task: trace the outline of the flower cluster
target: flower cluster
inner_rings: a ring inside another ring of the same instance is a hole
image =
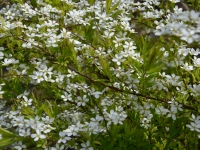
[[[44,0],[37,0],[8,5],[0,10],[0,41],[1,45],[0,50],[1,69],[0,92],[0,148],[17,149],[30,149],[35,148],[48,150],[65,149],[79,149],[83,150],[104,149],[140,149],[146,148],[168,149],[172,148],[183,149],[193,149],[198,143],[199,136],[192,135],[200,132],[199,109],[200,90],[199,77],[200,58],[199,57],[200,51],[198,43],[200,39],[200,25],[199,12],[192,10],[185,11],[177,6],[182,1],[176,0],[167,1],[151,0],[136,1],[128,0],[103,0],[99,1],[91,0],[58,0],[52,1]],[[185,135],[187,140],[182,140]],[[195,140],[190,139],[195,136]]]

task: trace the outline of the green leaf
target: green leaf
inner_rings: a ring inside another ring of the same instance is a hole
[[[154,67],[155,63],[158,59],[159,54],[158,56],[159,49],[155,47],[157,46],[154,46],[148,51],[150,51],[149,54],[146,59],[147,59],[146,64],[146,70],[148,70],[150,68]]]
[[[44,112],[51,118],[53,118],[53,113],[52,112],[51,105],[48,101],[48,104],[46,103],[42,105]]]
[[[172,139],[177,138],[179,134],[182,129],[179,127],[177,130],[177,128],[172,132],[170,132],[170,136]]]
[[[34,115],[35,112],[29,107],[22,107],[21,113],[25,115]]]
[[[6,138],[2,137],[4,138],[0,140],[0,147],[5,147],[13,143],[13,141],[14,143],[13,138]]]
[[[149,69],[147,72],[149,74],[157,72],[157,73],[161,71],[164,66],[164,64],[160,64],[162,65],[158,65],[154,67]]]
[[[110,76],[113,74],[111,74],[109,66],[107,61],[104,60],[106,59],[104,59],[100,56],[99,55],[100,64],[102,68],[104,73],[105,73],[105,75],[109,77],[109,79],[113,78]]]
[[[98,82],[108,82],[108,80],[106,79],[96,79],[93,81]]]
[[[109,143],[108,146],[104,149],[108,150],[112,150],[114,145],[115,145],[116,142],[115,141],[111,141],[110,145]]]
[[[97,0],[88,0],[88,3],[92,6],[95,2]]]
[[[20,4],[23,4],[23,1],[21,0],[12,0],[12,2],[16,2]]]
[[[152,74],[151,72],[147,78],[145,78],[145,80],[146,82],[151,80],[151,79],[155,78],[158,73],[156,72],[152,72]]]
[[[125,144],[123,140],[122,139],[119,143],[120,147],[124,147]]]
[[[144,150],[147,149],[145,150],[149,150],[155,146],[155,144],[151,144],[144,142],[145,143],[140,142],[142,143],[138,143],[138,145],[136,145]]]
[[[94,141],[93,143],[99,145],[100,145],[102,144],[98,141]]]
[[[180,117],[182,118],[177,118],[174,123],[175,126],[178,127],[182,126],[182,124],[186,124],[188,121],[188,117]]]
[[[121,2],[121,0],[119,0],[112,8],[111,6],[110,12],[111,12],[117,8]]]
[[[35,7],[37,7],[37,3],[36,0],[31,0],[31,5]]]
[[[11,137],[14,138],[12,137],[16,135],[11,132],[5,129],[1,128],[0,129],[0,135],[1,133],[3,137]]]
[[[112,5],[112,0],[106,0],[106,13],[109,14],[110,13],[111,3]]]
[[[138,73],[142,73],[142,69],[141,71],[142,66],[138,61],[133,59],[129,57],[128,58],[128,63],[132,65],[131,66],[135,69],[133,70],[137,71]]]
[[[4,25],[5,27],[5,21],[3,17],[1,15],[0,17],[0,21],[3,27]],[[3,29],[2,27],[1,29],[5,31],[4,27]]]
[[[15,142],[16,141],[20,141],[18,140],[22,138],[20,137],[18,137],[13,133],[5,129],[1,128],[0,129],[0,134],[2,135],[2,139],[0,141],[0,147],[4,147],[9,145]]]
[[[124,11],[122,10],[119,10],[115,11],[112,15],[113,18],[117,17],[119,15]]]
[[[176,139],[179,135],[182,130],[182,126],[181,126],[183,121],[184,123],[186,120],[186,118],[181,118],[179,119],[178,119],[170,126],[169,131],[170,138],[168,139],[166,144],[164,150],[168,150],[170,147],[173,141],[173,139]]]
[[[94,38],[94,30],[92,29],[92,25],[90,26],[89,27],[86,32],[86,36],[85,34],[86,37],[85,37],[88,42],[91,43],[93,42]]]
[[[112,150],[122,150],[122,148],[118,147],[113,147]]]

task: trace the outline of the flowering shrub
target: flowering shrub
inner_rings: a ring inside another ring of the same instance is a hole
[[[0,92],[1,96],[0,107],[0,149],[37,149],[53,150],[76,149],[86,150],[99,149],[111,150],[126,149],[197,149],[200,136],[200,117],[199,113],[200,93],[200,57],[199,43],[200,39],[200,19],[198,10],[200,6],[198,2],[194,7],[192,2],[187,5],[179,0],[147,0],[134,2],[133,0],[45,0],[32,0],[25,3],[19,0],[15,0],[11,5],[7,5],[0,10],[0,49],[1,69]],[[177,5],[183,4],[183,8]],[[187,10],[190,7],[194,9]]]

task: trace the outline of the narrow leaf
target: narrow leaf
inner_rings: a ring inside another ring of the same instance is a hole
[[[121,1],[122,0],[119,0],[116,4],[115,3],[113,7],[111,7],[110,12],[111,12],[116,9],[119,5]]]
[[[13,143],[13,141],[14,143],[13,138],[4,138],[0,140],[0,147],[5,147]]]
[[[0,134],[2,134],[5,138],[5,136],[8,137],[10,136],[11,137],[15,136],[13,133],[5,129],[1,128],[0,129]]]
[[[160,65],[159,65],[155,67],[150,69],[150,70],[147,71],[148,74],[158,72],[162,71],[161,70],[164,66],[164,64]]]
[[[106,13],[109,14],[111,5],[112,4],[112,0],[106,0]]]
[[[88,0],[88,3],[92,6],[95,2],[97,0]]]

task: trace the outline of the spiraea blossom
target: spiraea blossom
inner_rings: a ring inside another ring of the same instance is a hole
[[[164,1],[156,0],[78,0],[50,0],[18,1],[7,4],[6,0],[0,8],[0,58],[1,62],[0,95],[0,149],[39,149],[50,150],[79,149],[83,150],[106,149],[197,149],[199,145],[200,131],[199,111],[200,87],[199,71],[200,67],[199,49],[200,33],[200,4],[177,0]]]

